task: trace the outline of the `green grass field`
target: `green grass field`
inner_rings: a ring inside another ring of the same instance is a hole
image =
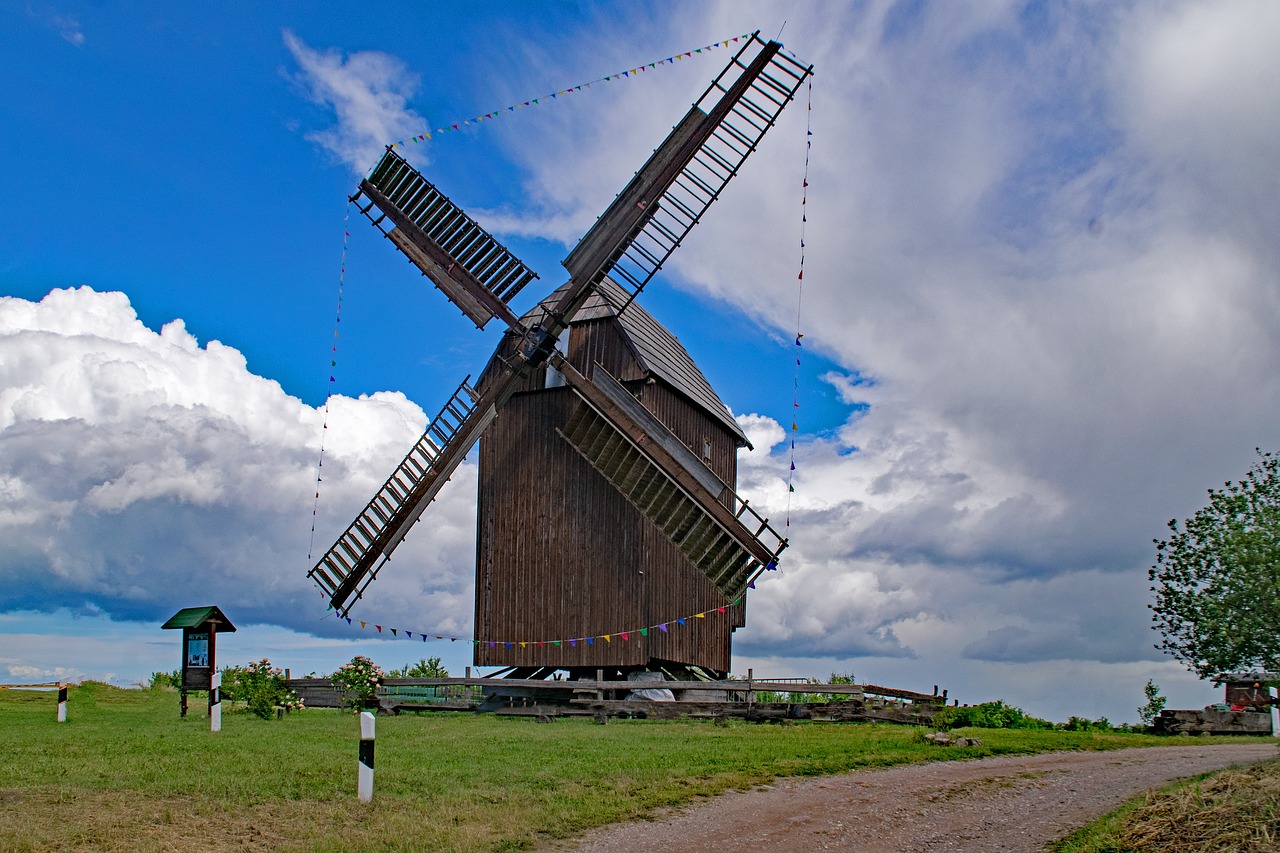
[[[224,708],[223,732],[211,734],[203,705],[197,702],[187,719],[179,719],[177,694],[169,691],[121,690],[90,682],[71,691],[68,723],[56,723],[54,697],[48,693],[0,692],[0,850],[98,850],[203,849],[508,851],[531,849],[599,825],[639,816],[733,788],[748,788],[779,776],[829,774],[860,767],[1062,749],[1104,749],[1177,742],[1143,735],[976,729],[983,747],[945,750],[925,744],[919,728],[867,724],[715,725],[709,722],[613,721],[604,727],[585,719],[561,719],[549,726],[526,719],[442,712],[378,719],[375,802],[364,806],[355,799],[358,722],[352,713],[314,709],[269,722]]]

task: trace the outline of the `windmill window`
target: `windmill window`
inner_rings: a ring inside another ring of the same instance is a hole
[[[702,451],[703,459],[709,461],[712,457],[712,446],[710,441],[704,439],[703,444],[703,449]]]

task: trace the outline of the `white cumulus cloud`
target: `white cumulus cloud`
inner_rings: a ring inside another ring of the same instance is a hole
[[[308,133],[307,137],[351,167],[354,172],[363,174],[377,161],[385,146],[421,132],[426,128],[426,121],[408,106],[421,81],[400,59],[380,51],[360,51],[344,56],[336,49],[320,51],[310,47],[291,31],[284,30],[283,41],[299,67],[293,78],[304,90],[312,102],[333,110],[337,124],[327,129]]]
[[[243,621],[272,623],[304,630],[323,630],[324,602],[306,580],[320,439],[327,434],[314,547],[321,554],[416,440],[426,422],[421,410],[399,393],[384,392],[357,399],[332,397],[327,414],[285,394],[276,382],[252,374],[239,351],[213,340],[202,347],[176,319],[156,334],[140,322],[124,294],[83,289],[54,291],[39,302],[0,298],[0,516],[0,534],[6,543],[0,562],[4,609],[71,609],[123,618],[160,619],[182,606],[215,601]],[[465,465],[434,509],[430,535],[412,535],[368,603],[388,616],[463,630],[468,625],[472,521],[467,485],[474,486],[474,471]]]

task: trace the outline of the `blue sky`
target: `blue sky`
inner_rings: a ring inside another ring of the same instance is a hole
[[[367,498],[463,374],[480,369],[497,332],[477,333],[363,221],[351,220],[337,367],[330,370],[347,193],[380,143],[573,86],[759,28],[817,67],[812,114],[795,104],[642,301],[678,334],[758,446],[741,463],[740,491],[775,513],[787,513],[785,432],[790,420],[805,118],[814,128],[809,197],[794,535],[784,571],[756,592],[734,667],[790,676],[852,670],[868,680],[924,689],[940,681],[966,702],[1001,696],[1040,715],[1133,717],[1148,676],[1192,708],[1215,695],[1152,650],[1145,603],[1151,538],[1276,441],[1280,96],[1280,20],[1268,2],[1086,3],[761,3],[441,4],[381,11],[334,4],[250,4],[231,13],[151,4],[0,3],[0,139],[13,191],[0,219],[0,443],[0,672],[137,679],[174,663],[155,626],[178,607],[214,601],[245,626],[224,651],[323,671],[362,651],[389,665],[443,651],[454,670],[467,663],[457,649],[402,648],[352,635],[317,611],[305,582],[322,408],[333,390],[317,538],[332,537]],[[413,162],[537,270],[546,288],[561,283],[560,259],[728,58],[711,52],[416,145]],[[413,537],[367,606],[369,621],[463,635],[469,633],[474,470],[466,466]],[[115,638],[87,653],[80,638],[103,632]]]

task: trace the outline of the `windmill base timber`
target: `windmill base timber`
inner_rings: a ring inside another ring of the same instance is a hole
[[[734,492],[737,448],[750,444],[676,337],[633,302],[722,192],[813,70],[753,34],[565,259],[569,280],[520,317],[508,304],[537,275],[390,148],[352,198],[364,215],[480,329],[497,316],[509,328],[474,388],[467,377],[376,495],[309,573],[344,617],[473,446],[480,441],[475,660],[526,678],[566,671],[573,677],[650,670],[706,677],[728,672],[731,630],[744,624],[744,594],[758,574],[774,567],[788,541]],[[711,609],[721,619],[682,619]]]

